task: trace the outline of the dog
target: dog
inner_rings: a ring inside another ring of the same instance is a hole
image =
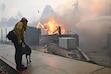
[[[25,54],[26,55],[27,65],[30,63],[31,63],[31,48],[28,46],[24,46],[22,50],[23,54]],[[29,55],[29,59],[28,57]]]

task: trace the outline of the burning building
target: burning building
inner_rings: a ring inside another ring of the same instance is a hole
[[[64,26],[64,25],[61,24],[57,22],[54,18],[55,17],[50,17],[48,21],[44,23],[38,22],[37,27],[38,28],[30,27],[28,26],[25,34],[26,40],[29,45],[49,45],[50,43],[54,43],[60,46],[60,47],[64,47],[62,46],[67,45],[67,48],[65,49],[70,48],[69,46],[73,47],[74,45],[74,47],[79,46],[79,36],[76,34],[67,34],[67,32],[65,31],[67,31]],[[43,30],[45,31],[44,34],[40,34],[44,31],[40,31]],[[64,40],[66,42],[64,45]]]
[[[65,38],[66,39],[65,42],[67,43],[64,43],[68,45],[68,46],[72,44],[72,47],[74,43],[74,46],[79,46],[79,38],[77,34],[67,34],[67,29],[66,31],[65,26],[57,22],[54,17],[50,17],[48,21],[44,23],[38,22],[37,27],[38,28],[44,31],[41,32],[45,31],[44,32],[44,35],[43,33],[40,40],[40,44],[48,44],[53,43],[60,44],[61,47],[61,42],[64,47],[64,44],[62,42],[62,40],[63,42]],[[69,40],[72,39],[74,40]]]
[[[45,30],[45,34],[50,35],[57,34],[62,33],[60,34],[65,34],[66,32],[66,30],[64,26],[56,21],[54,18],[55,17],[50,17],[48,21],[43,24],[39,22],[38,21],[37,28],[41,28],[41,29]],[[61,31],[61,32],[60,33],[60,31]]]

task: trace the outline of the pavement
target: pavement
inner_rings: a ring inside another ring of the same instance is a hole
[[[90,59],[99,65],[100,65],[104,66],[109,67],[111,68],[111,48],[107,49],[109,48],[90,48],[88,49],[81,49]]]
[[[31,60],[32,60],[31,64],[28,65],[28,69],[25,71],[20,73],[23,74],[111,74],[111,68],[109,68],[107,67],[94,64],[82,61],[80,61],[68,58],[62,57],[55,55],[50,54],[37,51],[33,50],[32,49]],[[0,59],[2,59],[9,65],[13,68],[15,69],[15,65],[14,56],[15,50],[13,45],[4,44],[0,44]],[[22,61],[25,66],[27,66],[25,55],[23,55],[23,61]]]

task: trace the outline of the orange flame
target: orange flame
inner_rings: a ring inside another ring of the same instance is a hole
[[[99,4],[96,4],[92,6],[92,10],[97,11],[101,10],[102,8],[103,7]]]
[[[54,17],[50,17],[48,21],[43,25],[39,22],[37,26],[37,28],[40,28],[40,25],[44,30],[45,28],[45,32],[46,31],[48,35],[57,34],[59,34],[58,29],[58,27],[61,27],[61,34],[65,34],[66,30],[65,30],[64,26],[55,21]]]
[[[102,6],[100,4],[96,4],[92,6],[92,11],[94,12],[92,16],[91,17],[93,18],[98,16],[98,12],[102,9]]]

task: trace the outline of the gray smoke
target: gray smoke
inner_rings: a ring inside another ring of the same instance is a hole
[[[110,32],[111,34],[111,16],[101,16],[103,17],[99,17],[92,19],[81,21],[80,23],[76,24],[76,27],[74,28],[78,29],[75,31],[79,34],[80,38],[80,42],[83,48],[84,47],[86,49],[94,48],[92,49],[102,48],[106,46],[107,46],[107,36]]]
[[[44,23],[45,22],[52,16],[53,16],[54,12],[53,14],[53,9],[50,5],[46,5],[42,13],[42,16],[40,18],[40,22]]]
[[[59,13],[54,12],[53,16],[54,16],[57,21],[64,25],[68,33],[70,32],[71,33],[77,33],[79,35],[80,39],[80,46],[85,49],[89,49],[91,48],[95,49],[102,48],[107,45],[107,34],[110,33],[111,33],[111,7],[110,9],[111,5],[111,1],[107,0],[95,0],[97,1],[91,0],[79,0],[78,3],[79,4],[75,3],[73,3],[77,6],[73,6],[70,4],[65,5],[67,6],[62,6],[62,5],[58,7],[57,8],[55,11],[61,11],[60,9],[58,10],[58,8],[61,8],[65,10],[62,15],[59,15]],[[71,5],[73,9],[72,8],[72,12],[70,9],[65,9],[70,5]],[[46,13],[45,15],[47,15]],[[49,12],[48,13],[49,15]]]

